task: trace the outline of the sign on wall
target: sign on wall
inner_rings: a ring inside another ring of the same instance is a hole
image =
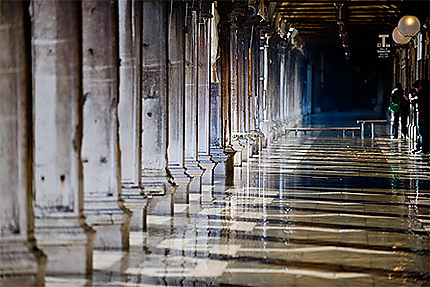
[[[383,59],[389,58],[391,44],[389,39],[390,39],[388,34],[380,34],[378,35],[377,50],[378,58]]]

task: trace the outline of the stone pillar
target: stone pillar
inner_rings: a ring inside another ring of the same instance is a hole
[[[129,225],[131,213],[123,205],[120,195],[121,191],[120,182],[121,178],[118,131],[118,117],[117,113],[118,101],[118,62],[116,25],[117,21],[117,3],[103,0],[84,0],[82,4],[83,52],[83,92],[84,96],[82,156],[84,183],[84,212],[88,222],[97,232],[94,244],[95,248],[114,248],[129,249]]]
[[[47,273],[88,274],[92,272],[92,255],[95,232],[85,223],[83,208],[82,165],[80,156],[82,133],[82,96],[80,24],[80,3],[75,1],[33,1],[32,12],[33,106],[34,161],[33,166],[34,174],[33,189],[34,193],[35,235],[39,245],[48,256]]]
[[[168,152],[168,168],[177,186],[175,194],[175,202],[189,202],[189,185],[191,178],[186,172],[185,167],[185,155],[184,150],[185,146],[184,129],[184,115],[185,111],[184,100],[185,93],[184,92],[184,65],[185,67],[184,54],[185,45],[184,38],[184,27],[185,11],[183,3],[174,3],[172,13],[169,17],[172,22],[169,23],[168,40],[168,61],[169,65],[168,72],[168,99],[168,121],[169,131],[168,135],[169,139]]]
[[[167,158],[168,131],[167,110],[167,34],[167,2],[161,1],[143,1],[143,16],[142,85],[143,108],[142,113],[143,126],[142,141],[142,184],[145,188],[146,192],[154,196],[148,206],[148,213],[153,214],[169,214],[173,215],[174,201],[173,195],[175,190],[172,178],[167,172],[168,163]]]
[[[287,51],[286,47],[284,47],[280,65],[282,66],[280,67],[281,73],[281,119],[283,127],[285,128],[286,125],[288,125],[286,114],[287,92],[287,86],[288,88],[287,81],[288,81],[287,74],[287,64],[288,60],[287,55]],[[284,128],[284,133],[285,133],[285,129]]]
[[[239,65],[242,76],[241,85],[243,85],[243,93],[240,98],[242,103],[239,110],[241,121],[244,122],[240,125],[241,131],[246,133],[250,132],[250,114],[251,106],[250,102],[252,90],[251,85],[251,72],[252,66],[250,62],[250,27],[247,25],[245,25],[241,37],[241,41],[240,46],[242,46],[241,50],[242,50],[240,58],[243,63]],[[242,152],[242,162],[247,162],[249,156],[251,156],[253,148],[252,147],[254,143],[253,137],[247,135],[242,137],[241,138],[241,144],[244,148]]]
[[[230,56],[230,84],[229,88],[231,106],[230,107],[232,142],[232,148],[236,151],[234,155],[234,166],[242,167],[242,153],[244,146],[240,143],[238,133],[241,133],[240,125],[243,121],[240,112],[242,108],[243,86],[243,46],[241,42],[242,29],[239,25],[239,18],[241,14],[239,10],[234,10],[229,13],[230,27],[230,38],[229,44]]]
[[[276,110],[277,84],[277,71],[276,67],[278,66],[277,55],[276,43],[274,39],[275,35],[273,35],[269,41],[268,54],[268,75],[267,82],[268,80],[267,99],[266,97],[267,105],[267,111],[268,119],[267,125],[269,137],[268,140],[269,140],[269,144],[276,140]]]
[[[232,10],[228,3],[223,3],[224,7],[219,10],[220,14],[219,40],[220,44],[219,51],[220,49],[220,59],[221,81],[220,92],[221,102],[221,127],[222,131],[220,140],[222,144],[223,149],[222,153],[216,153],[216,149],[213,149],[215,156],[213,156],[214,161],[218,163],[215,169],[215,177],[222,178],[226,185],[230,185],[233,183],[234,173],[234,155],[236,151],[232,147],[231,120],[230,81],[230,24],[228,16],[228,12]],[[218,4],[221,6],[222,2]]]
[[[142,11],[142,2],[134,0],[126,0],[122,1],[118,1],[119,35],[119,57],[120,62],[119,75],[119,96],[118,111],[121,158],[121,170],[122,198],[126,207],[132,211],[132,215],[130,223],[130,228],[134,230],[139,230],[143,228],[144,217],[144,213],[147,203],[147,199],[144,193],[140,178],[141,170],[141,108],[142,104],[141,93],[141,76],[139,67],[141,66],[141,55],[140,51],[141,43]]]
[[[188,174],[193,178],[189,187],[191,192],[201,192],[202,178],[204,170],[200,165],[198,159],[198,107],[197,98],[198,56],[199,50],[198,52],[199,25],[197,25],[197,15],[196,11],[190,9],[187,15],[185,33],[185,114],[185,166]]]
[[[210,53],[210,28],[209,13],[210,3],[204,3],[205,7],[202,7],[201,15],[198,20],[199,29],[198,54],[198,83],[197,87],[198,107],[198,159],[200,164],[205,170],[201,180],[203,184],[213,184],[213,170],[215,166],[215,162],[211,159],[210,150],[210,129],[209,125],[210,115]]]
[[[265,147],[270,139],[270,129],[269,110],[268,87],[269,65],[269,52],[268,37],[267,33],[261,31],[260,48],[260,84],[261,88],[260,99],[260,128],[265,138],[263,145]]]
[[[33,230],[32,185],[31,118],[31,94],[29,88],[28,69],[26,49],[30,49],[26,39],[24,24],[24,16],[28,8],[23,1],[0,1],[0,90],[0,147],[0,197],[0,268],[1,272],[0,285],[5,286],[28,286],[43,285],[46,258],[42,252],[36,247]]]
[[[258,63],[257,58],[258,54],[258,47],[256,46],[255,31],[255,26],[253,26],[251,30],[251,36],[252,42],[250,42],[249,51],[249,96],[248,101],[249,107],[249,119],[248,126],[250,131],[256,131],[256,113],[258,106],[258,102],[256,101],[258,94]]]
[[[221,65],[219,55],[219,35],[218,24],[219,16],[217,11],[212,4],[212,13],[214,17],[210,19],[211,41],[211,62],[212,68],[210,88],[210,123],[209,121],[210,129],[210,152],[212,160],[216,163],[213,172],[214,181],[222,179],[224,181],[226,177],[225,169],[228,156],[224,153],[223,144],[223,137],[224,125],[222,115],[222,107],[221,84],[220,77],[221,79]]]

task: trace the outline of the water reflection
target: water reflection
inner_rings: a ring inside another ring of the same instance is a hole
[[[231,187],[220,185],[204,185],[200,194],[191,194],[189,205],[175,204],[175,216],[148,216],[148,232],[132,232],[130,252],[98,250],[94,254],[94,273],[91,278],[53,276],[47,277],[47,286],[124,286],[169,285],[181,286],[198,285],[304,286],[359,285],[425,286],[429,281],[429,236],[427,232],[430,196],[428,158],[409,156],[403,143],[392,145],[392,141],[379,138],[371,141],[348,137],[341,139],[335,134],[323,132],[304,136],[290,136],[283,138],[254,157],[249,157],[243,167],[236,169],[235,185]]]

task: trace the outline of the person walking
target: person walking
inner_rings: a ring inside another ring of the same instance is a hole
[[[403,89],[401,84],[399,83],[398,82],[393,90],[392,89],[389,110],[393,113],[394,121],[392,126],[391,139],[396,139],[398,136],[399,119],[401,111],[401,99],[403,96]]]
[[[417,105],[418,105],[418,133],[420,138],[417,149],[413,152],[420,153],[429,153],[429,96],[427,87],[424,86],[422,81],[419,80],[413,83],[413,88]]]
[[[410,103],[409,98],[406,92],[404,90],[400,99],[400,112],[401,132],[401,137],[402,139],[406,139],[408,132],[407,120],[410,112]]]

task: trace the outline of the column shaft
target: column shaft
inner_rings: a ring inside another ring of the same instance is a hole
[[[68,273],[87,274],[92,272],[92,249],[95,232],[85,222],[83,215],[82,163],[80,158],[82,134],[82,97],[80,23],[80,3],[73,1],[34,1],[32,5],[32,32],[33,79],[34,159],[34,178],[35,234],[39,244],[48,256],[47,273]]]
[[[169,214],[173,214],[173,194],[175,190],[171,176],[167,174],[168,160],[167,146],[168,140],[167,101],[168,94],[167,89],[167,21],[168,17],[166,4],[168,2],[158,1],[143,1],[143,19],[142,82],[142,93],[143,101],[142,118],[143,122],[142,145],[142,183],[146,191],[151,194],[160,196],[157,200],[154,197],[149,204],[149,208],[148,213]]]
[[[83,133],[82,154],[84,182],[85,208],[84,212],[88,223],[97,231],[95,243],[96,248],[117,248],[128,249],[129,243],[129,228],[130,212],[123,207],[123,203],[120,197],[120,165],[117,110],[118,106],[118,71],[117,30],[116,26],[117,20],[117,3],[103,0],[86,0],[82,2],[83,54],[83,88],[84,96],[83,119]]]
[[[221,99],[222,133],[221,139],[223,148],[223,152],[227,157],[222,165],[218,164],[217,169],[215,172],[224,178],[227,185],[232,183],[234,176],[234,157],[235,151],[232,147],[232,137],[231,104],[230,83],[231,85],[230,76],[231,73],[230,68],[230,50],[231,52],[230,43],[230,25],[227,12],[232,8],[226,5],[226,6],[219,10],[220,14],[220,55],[221,77]]]
[[[211,61],[212,71],[211,75],[210,106],[210,152],[212,159],[216,164],[213,173],[215,178],[224,180],[226,176],[226,163],[229,157],[224,152],[224,129],[225,124],[223,116],[223,103],[221,89],[221,64],[219,39],[220,34],[219,23],[220,17],[213,3],[212,8],[212,14],[215,16],[210,20],[211,26]]]
[[[198,47],[198,83],[197,87],[198,107],[198,157],[200,164],[205,170],[205,172],[202,177],[202,183],[208,184],[212,184],[213,180],[213,169],[215,165],[210,156],[210,129],[209,125],[210,115],[210,45],[210,23],[209,18],[200,17],[198,22],[199,28]],[[201,13],[209,14],[209,10],[210,6],[205,3],[205,5],[202,9]]]
[[[139,36],[133,28],[133,11],[138,12],[133,7],[134,1],[130,0],[118,1],[119,11],[119,55],[120,59],[119,78],[119,100],[118,109],[121,155],[121,182],[126,187],[138,187],[140,183],[140,133],[141,129],[139,125],[141,116],[140,111],[141,103],[141,99],[135,83],[136,74],[136,56],[135,39]]]
[[[31,95],[29,90],[28,67],[26,51],[26,40],[24,26],[24,16],[27,8],[24,1],[0,1],[0,7],[0,91],[0,98],[1,102],[0,109],[0,175],[0,231],[0,268],[1,272],[0,285],[5,286],[31,286],[44,284],[44,274],[46,258],[40,250],[36,248],[33,231],[32,187],[31,119]]]
[[[142,128],[141,117],[142,98],[141,97],[141,75],[140,71],[141,63],[141,52],[142,2],[135,0],[126,0],[122,1],[118,1],[119,35],[119,55],[120,59],[119,78],[119,101],[118,108],[121,160],[121,170],[122,198],[126,207],[132,211],[132,217],[130,223],[130,228],[134,230],[139,230],[143,228],[144,218],[144,213],[147,203],[147,199],[144,193],[141,183],[141,132]]]
[[[185,44],[184,33],[185,11],[184,4],[174,3],[172,13],[168,18],[172,21],[168,25],[169,30],[168,33],[168,80],[169,78],[168,87],[168,118],[169,131],[168,160],[168,168],[177,186],[175,194],[175,202],[184,202],[188,203],[189,199],[189,184],[191,180],[190,176],[185,172],[185,145],[184,130],[185,108],[184,104],[185,96],[185,79],[184,75],[185,63]]]
[[[198,123],[198,100],[197,96],[198,72],[198,45],[199,27],[197,23],[197,15],[196,11],[192,10],[188,12],[189,16],[185,19],[186,23],[185,36],[185,116],[185,161],[187,172],[193,179],[190,185],[190,191],[197,192],[201,192],[201,177],[204,171],[204,169],[199,165],[198,158],[198,131],[197,127]]]

